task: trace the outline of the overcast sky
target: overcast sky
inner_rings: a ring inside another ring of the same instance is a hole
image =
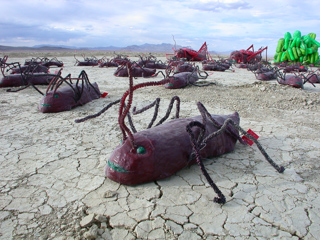
[[[296,30],[300,30],[303,35],[313,32],[317,34],[316,40],[320,41],[320,5],[319,0],[309,0],[305,1],[297,0],[197,0],[117,0],[113,1],[107,0],[0,0],[0,45],[19,46],[32,46],[42,44],[74,46],[79,47],[103,47],[110,46],[125,47],[129,45],[141,45],[145,43],[155,44],[168,43],[174,44],[173,37],[178,45],[188,46],[196,50],[200,48],[203,42],[207,42],[209,51],[222,51],[247,48],[253,43],[256,49],[267,46],[270,54],[274,54],[278,39],[282,37],[288,30],[291,34]]]

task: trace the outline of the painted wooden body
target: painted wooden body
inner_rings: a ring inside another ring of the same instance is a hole
[[[97,83],[94,83],[90,85],[84,84],[83,86],[79,83],[77,87],[76,84],[72,84],[73,89],[68,85],[58,88],[55,92],[55,90],[48,91],[43,97],[40,102],[39,106],[39,110],[44,113],[68,111],[77,106],[83,105],[95,99],[99,98],[101,94],[99,89]]]
[[[11,74],[17,74],[22,72],[39,73],[48,73],[49,69],[48,67],[41,65],[25,65],[27,66],[22,66],[14,68],[11,69]]]
[[[132,67],[132,77],[151,77],[156,73],[156,69],[141,67]],[[126,66],[121,66],[115,71],[114,76],[121,77],[127,77],[129,76],[128,71]]]
[[[294,75],[285,75],[284,79],[278,78],[277,80],[279,84],[288,85],[292,86],[296,88],[302,88],[303,90],[303,81],[301,77]]]
[[[203,64],[202,69],[202,70],[207,71],[224,71],[230,68],[230,66],[218,64]]]
[[[48,85],[50,82],[54,77],[55,76],[51,74],[37,73],[33,73],[32,75],[28,76],[24,76],[20,74],[10,74],[6,76],[3,77],[0,81],[0,87],[15,87],[24,86],[29,84],[38,85]]]
[[[200,115],[195,117],[183,119],[175,119],[169,122],[163,124],[134,134],[134,139],[138,150],[140,146],[146,151],[139,153],[133,149],[129,139],[124,140],[112,153],[108,161],[105,172],[107,177],[112,180],[127,185],[134,185],[161,179],[168,177],[187,166],[197,162],[191,159],[191,155],[193,150],[190,139],[186,130],[186,126],[192,121],[203,121]],[[217,137],[208,141],[206,145],[201,151],[202,158],[208,158],[220,155],[234,150],[235,145],[239,134],[237,130],[228,127],[229,134],[227,130]],[[239,114],[236,112],[230,115],[211,115],[221,126],[226,119],[231,118],[235,123],[239,124]],[[207,120],[205,136],[219,129]],[[195,132],[196,138],[199,133],[199,129]]]
[[[169,83],[166,83],[164,86],[169,89],[174,89],[186,87],[188,85],[194,83],[199,80],[199,78],[197,72],[192,72],[194,73],[188,72],[180,72],[182,73],[177,73],[172,76],[171,76],[166,79],[169,79]]]
[[[277,78],[277,76],[275,72],[271,71],[267,72],[265,72],[256,74],[256,79],[264,81],[272,80]]]
[[[99,65],[99,61],[97,60],[94,60],[90,61],[80,61],[76,63],[76,66],[95,66]]]

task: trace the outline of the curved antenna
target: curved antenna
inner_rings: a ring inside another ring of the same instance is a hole
[[[175,43],[174,51],[175,51],[177,47],[176,46],[176,42],[174,36],[175,35],[172,35],[173,39],[173,40]]]
[[[133,135],[129,128],[126,126],[124,120],[128,113],[131,107],[133,96],[134,89],[135,90],[148,86],[153,86],[162,85],[169,82],[169,80],[168,79],[164,79],[160,81],[156,82],[157,81],[142,83],[138,84],[134,86],[133,84],[132,67],[131,63],[129,62],[128,61],[127,65],[129,76],[129,90],[126,91],[121,99],[120,104],[118,121],[121,131],[122,131],[123,139],[124,141],[128,136],[129,138],[133,149],[136,148],[134,141]],[[125,107],[124,108],[125,103],[125,99],[129,96],[128,102],[127,103]]]
[[[56,83],[61,77],[61,74],[62,68],[61,68],[56,75],[50,82],[47,88],[46,93],[48,93],[48,91],[52,90]]]
[[[76,66],[76,63],[77,65],[80,61],[77,59],[75,55],[74,56],[74,57],[76,61],[77,62],[73,65]]]

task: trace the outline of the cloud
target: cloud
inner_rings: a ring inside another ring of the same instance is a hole
[[[252,8],[249,3],[246,2],[241,0],[221,1],[217,0],[213,0],[211,1],[200,1],[196,3],[189,5],[189,8],[203,11],[220,12],[226,10],[248,9]]]
[[[65,29],[57,29],[49,27],[42,25],[31,25],[11,23],[0,23],[0,31],[1,33],[0,38],[0,42],[17,42],[17,44],[21,43],[32,42],[49,42],[53,43],[58,42],[67,42],[71,40],[71,39],[83,37],[87,33],[83,32],[77,32],[70,29],[69,30]]]
[[[299,0],[270,0],[266,1],[246,0],[156,0],[152,1],[138,0],[133,1],[125,0],[112,1],[96,0],[87,1],[81,0],[12,0],[10,1],[2,1],[0,11],[2,18],[0,26],[0,44],[15,46],[22,45],[55,44],[84,47],[108,46],[112,45],[122,47],[129,45],[149,43],[153,44],[174,43],[172,36],[173,34],[177,44],[184,46],[189,46],[197,50],[206,41],[210,50],[228,50],[248,48],[252,43],[261,46],[268,46],[275,49],[278,40],[286,31],[293,32],[299,29],[303,35],[312,32],[319,33],[320,26],[318,1],[310,0],[303,3]]]

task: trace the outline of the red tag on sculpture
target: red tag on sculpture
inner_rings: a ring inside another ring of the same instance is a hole
[[[100,97],[105,98],[108,94],[109,93],[105,92],[103,94],[102,93]]]
[[[246,136],[242,136],[242,138],[248,145],[252,146],[254,142],[247,137]],[[256,139],[260,138],[259,137],[258,135],[254,133],[250,128],[247,132],[249,134],[255,138]]]

